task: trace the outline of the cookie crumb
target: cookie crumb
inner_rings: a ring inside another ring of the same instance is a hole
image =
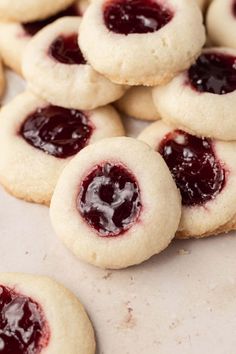
[[[112,276],[112,272],[109,272],[102,277],[102,278],[106,280],[110,278]]]
[[[191,253],[189,250],[183,249],[179,249],[178,252],[179,255],[187,255]]]
[[[130,301],[129,301],[125,303],[126,307],[126,313],[119,327],[119,328],[124,329],[131,329],[135,327],[137,323],[137,321],[133,314],[134,310],[130,305]]]

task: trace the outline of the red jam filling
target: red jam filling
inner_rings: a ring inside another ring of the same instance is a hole
[[[173,17],[173,13],[166,7],[154,0],[109,0],[105,3],[104,10],[104,19],[106,27],[113,32],[126,35],[133,33],[144,33],[153,32],[157,31],[166,25]]]
[[[50,335],[49,332],[49,328],[40,305],[28,297],[17,293],[13,290],[0,284],[0,353],[5,354],[39,354],[48,344]]]
[[[191,86],[195,89],[200,92],[207,92],[221,95],[226,94],[232,92],[236,89],[236,57],[224,54],[218,53],[204,53],[197,59],[196,63],[191,66],[188,72],[188,76]]]
[[[234,0],[232,4],[232,11],[234,16],[236,17],[236,1]]]
[[[78,16],[80,15],[76,6],[74,5],[73,5],[55,15],[43,20],[25,23],[22,24],[23,28],[27,35],[32,36],[34,35],[44,27],[58,19],[65,16]]]
[[[61,63],[70,65],[75,64],[86,64],[86,60],[85,60],[81,51],[78,45],[78,35],[76,34],[72,34],[68,36],[59,35],[55,40],[54,40],[50,46],[48,51],[49,55]]]
[[[134,176],[123,165],[107,162],[102,165],[96,166],[86,177],[83,181],[80,190],[77,200],[77,208],[88,224],[98,232],[99,236],[104,236],[111,237],[118,236],[129,230],[137,220],[140,214],[141,208],[141,198],[139,186]]]
[[[177,185],[180,190],[182,197],[182,204],[188,206],[202,205],[215,198],[222,190],[225,184],[225,171],[216,157],[213,148],[212,143],[210,139],[196,137],[180,130],[176,130],[166,135],[162,141],[158,149],[168,166]]]
[[[70,109],[66,109],[61,107],[51,105],[44,108],[39,108],[27,117],[21,128],[20,133],[27,142],[36,148],[42,150],[46,153],[59,158],[66,158],[75,154],[87,145],[91,136],[93,129],[86,115],[82,111]]]

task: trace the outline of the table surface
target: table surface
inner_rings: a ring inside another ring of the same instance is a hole
[[[95,327],[98,345],[97,354],[204,354],[210,351],[215,354],[236,354],[236,238],[234,233],[202,240],[174,241],[167,250],[138,266],[119,271],[105,271],[79,261],[67,250],[57,237],[51,227],[47,207],[26,203],[10,196],[0,188],[0,226],[1,230],[0,247],[0,272],[25,272],[51,276],[62,283],[76,294],[85,306]],[[4,100],[6,102],[24,87],[24,82],[13,73],[8,72],[8,90]],[[135,136],[146,124],[130,119],[126,123],[129,134]]]

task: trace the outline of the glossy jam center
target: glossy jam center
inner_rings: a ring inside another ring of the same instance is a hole
[[[113,32],[127,35],[133,33],[145,33],[158,31],[160,29],[164,26],[172,19],[173,15],[171,11],[162,5],[157,3],[155,0],[109,0],[105,3],[104,10],[104,20],[107,28]]]
[[[197,60],[195,64],[191,66],[188,72],[189,81],[193,88],[200,92],[207,92],[221,95],[229,93],[236,89],[236,57],[223,54],[215,53],[207,53],[201,55]]]
[[[28,297],[17,293],[13,290],[4,286],[0,285],[0,353],[5,354],[38,354],[48,345],[49,339],[49,331],[47,323],[42,310],[38,303],[37,303]]]
[[[210,139],[196,137],[182,131],[177,130],[166,135],[162,141],[158,149],[166,162],[181,193],[183,205],[191,206],[198,205],[202,205],[216,197],[222,190],[225,184],[225,172],[220,163],[217,159],[213,150],[212,144]]]
[[[236,1],[234,0],[232,4],[232,11],[234,16],[236,17]]]
[[[40,149],[49,154],[61,158],[66,158],[75,154],[87,145],[93,130],[92,126],[87,117],[83,112],[76,110],[72,110],[50,105],[44,108],[39,108],[27,117],[21,128],[20,133],[27,142],[36,148]]]
[[[78,45],[78,40],[77,42],[78,35],[76,34],[72,34],[68,36],[59,35],[54,41],[53,41],[49,48],[49,55],[61,63],[70,65],[75,64],[86,64],[86,60],[85,60],[81,51]]]
[[[80,15],[76,6],[71,6],[69,7],[63,11],[62,11],[55,15],[43,20],[25,23],[22,24],[23,27],[25,32],[28,34],[26,35],[32,36],[34,35],[44,27],[49,24],[62,17],[67,16],[78,16]]]
[[[100,166],[96,166],[94,170],[83,180],[77,200],[77,207],[80,213],[91,227],[98,231],[99,236],[107,236],[109,237],[121,235],[131,227],[138,219],[141,209],[141,198],[138,184],[134,176],[122,165],[107,162]]]

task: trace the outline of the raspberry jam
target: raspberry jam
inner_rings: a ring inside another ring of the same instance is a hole
[[[133,33],[144,33],[153,32],[157,31],[166,25],[173,17],[173,13],[166,7],[154,0],[109,0],[105,3],[104,10],[104,19],[106,27],[113,32],[126,35]]]
[[[226,94],[232,92],[236,89],[236,57],[228,55],[219,53],[205,53],[200,56],[197,60],[195,64],[191,66],[188,72],[189,82],[193,88],[200,92],[207,92],[221,95]]]
[[[80,15],[75,5],[73,5],[55,15],[43,20],[36,21],[32,22],[24,23],[22,25],[27,35],[32,36],[34,35],[44,27],[58,19],[65,16],[78,16]]]
[[[85,60],[81,51],[78,45],[78,35],[76,34],[72,34],[68,36],[59,35],[54,41],[53,41],[49,48],[48,54],[59,62],[61,63],[70,65],[75,64],[86,64],[86,60]]]
[[[49,332],[49,328],[40,305],[28,297],[17,293],[13,290],[0,284],[0,353],[5,354],[39,354],[48,344],[50,335]]]
[[[213,148],[212,143],[210,139],[196,137],[180,130],[176,130],[166,135],[162,141],[158,149],[168,166],[177,185],[180,190],[182,197],[182,204],[188,206],[202,205],[215,198],[222,190],[225,184],[225,171],[216,157]]]
[[[87,145],[91,136],[93,129],[86,115],[81,111],[71,109],[67,109],[60,107],[51,105],[44,108],[39,108],[27,117],[21,128],[20,133],[27,142],[33,146],[49,154],[59,158],[66,158],[75,154]]]
[[[114,237],[122,234],[132,227],[132,226],[138,219],[141,209],[141,198],[139,186],[134,176],[123,165],[107,162],[102,165],[96,166],[86,177],[83,181],[80,190],[77,200],[77,207],[80,213],[89,225],[97,231],[100,236]]]
[[[236,1],[234,0],[232,4],[232,11],[234,16],[236,17]]]

